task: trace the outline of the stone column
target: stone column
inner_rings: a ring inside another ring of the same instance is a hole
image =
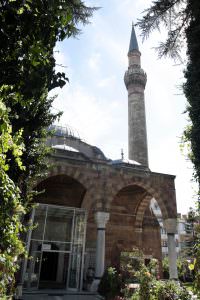
[[[97,233],[96,250],[96,254],[95,273],[95,278],[91,286],[90,290],[93,291],[97,291],[98,285],[102,276],[104,272],[105,262],[105,228],[107,223],[109,219],[109,213],[107,212],[102,212],[98,211],[95,215],[95,219],[97,226]]]
[[[164,222],[165,227],[167,232],[168,242],[168,248],[169,266],[169,271],[170,279],[178,280],[177,263],[176,265],[177,260],[176,247],[175,235],[177,231],[177,220],[175,219],[165,219]]]

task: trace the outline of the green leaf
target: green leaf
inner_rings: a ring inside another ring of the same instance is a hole
[[[18,15],[20,15],[24,13],[24,8],[22,6],[17,12]]]

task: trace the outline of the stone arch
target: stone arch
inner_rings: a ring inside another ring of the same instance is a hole
[[[161,210],[164,219],[168,218],[169,216],[169,210],[167,206],[167,201],[166,201],[164,196],[166,196],[162,194],[162,188],[161,190],[159,186],[156,186],[152,184],[150,179],[149,178],[147,179],[138,177],[134,177],[134,178],[127,179],[123,179],[117,182],[114,182],[112,186],[112,191],[109,196],[108,201],[107,207],[110,208],[110,205],[115,195],[119,193],[122,189],[126,187],[135,185],[140,187],[144,189],[150,196],[151,194],[151,198],[155,198]]]
[[[90,184],[89,179],[89,177],[87,173],[82,171],[80,167],[71,167],[68,165],[54,165],[49,171],[46,178],[58,175],[66,175],[76,180],[82,184],[86,189],[88,189]]]
[[[35,202],[47,204],[58,205],[69,207],[74,207],[81,208],[82,204],[86,191],[85,187],[78,181],[75,179],[64,174],[60,174],[58,175],[54,175],[47,178],[41,181],[38,184],[35,189],[39,192],[35,197],[34,200]],[[45,191],[41,193],[40,194],[41,191]]]
[[[103,207],[101,199],[101,195],[97,186],[98,185],[93,184],[86,192],[85,196],[82,203],[82,207],[88,210],[88,211],[92,208],[94,210],[98,210],[102,211],[103,209]]]
[[[141,249],[145,257],[152,257],[158,260],[159,272],[159,273],[162,278],[162,264],[161,262],[162,258],[161,241],[160,226],[159,222],[158,217],[151,208],[150,206],[152,198],[152,196],[151,195],[147,195],[138,205],[138,206],[136,210],[136,216],[134,228],[134,233],[136,237],[138,247]]]
[[[75,180],[81,184],[85,189],[85,194],[82,203],[81,207],[86,209],[88,210],[93,206],[95,206],[95,209],[102,209],[101,196],[100,190],[97,183],[91,174],[91,172],[92,171],[88,172],[84,169],[83,171],[80,166],[76,167],[67,165],[54,165],[54,166],[50,168],[45,179],[45,180],[52,177],[57,176],[67,176]],[[44,180],[44,179],[40,180],[39,180],[35,186],[37,186],[40,182]]]
[[[141,228],[142,228],[143,218],[144,220],[144,215],[146,210],[149,205],[150,201],[151,201],[152,197],[151,195],[147,195],[138,205],[138,207],[136,209],[136,214],[135,225],[135,229],[137,230]]]
[[[162,204],[161,191],[159,188],[154,187],[150,180],[147,182],[141,178],[134,178],[129,179],[125,178],[119,182],[119,181],[112,185],[112,192],[109,197],[109,203],[110,219],[108,222],[106,230],[107,243],[106,256],[107,264],[119,265],[120,253],[115,253],[115,249],[125,249],[122,251],[130,251],[135,247],[144,251],[144,255],[149,256],[150,254],[159,259],[160,259],[161,255],[160,247],[161,245],[158,235],[160,233],[159,229],[159,225],[156,221],[154,229],[154,218],[151,219],[149,215],[148,207],[150,200],[156,196],[160,198]],[[163,202],[164,210],[167,214],[167,211]],[[142,222],[146,220],[145,224]],[[147,213],[147,219],[145,217]],[[143,241],[149,241],[147,243]]]
[[[116,193],[111,202],[109,211],[110,213],[110,218],[107,224],[106,231],[107,244],[106,255],[107,264],[110,264],[115,266],[119,266],[120,262],[120,253],[124,251],[131,251],[135,247],[139,247],[138,242],[138,234],[136,234],[134,230],[135,226],[135,212],[139,204],[145,196],[150,195],[144,188],[134,183],[129,185],[124,186]],[[117,248],[120,251],[115,252]]]

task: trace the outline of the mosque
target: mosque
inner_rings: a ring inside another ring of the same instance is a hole
[[[176,224],[177,215],[174,176],[170,175],[152,172],[149,168],[144,93],[147,77],[141,66],[140,59],[141,55],[133,26],[128,54],[128,69],[125,73],[124,80],[128,93],[128,127],[129,159],[125,160],[123,156],[118,160],[107,159],[100,149],[88,144],[72,134],[65,128],[55,127],[55,133],[47,143],[55,148],[50,160],[51,166],[45,179],[39,182],[36,189],[41,192],[34,200],[38,204],[33,210],[31,218],[36,228],[28,232],[26,241],[28,254],[33,258],[24,260],[21,270],[22,285],[24,290],[33,291],[40,289],[53,289],[79,291],[83,289],[89,269],[93,280],[90,289],[96,290],[106,266],[120,266],[120,258],[123,252],[131,252],[134,247],[143,251],[145,259],[156,258],[161,264],[161,244],[159,223],[150,208],[151,199],[155,199],[160,207],[167,232],[170,268],[170,278],[177,278],[175,242]]]

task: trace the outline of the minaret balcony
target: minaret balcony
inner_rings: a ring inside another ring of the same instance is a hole
[[[132,85],[141,85],[144,89],[147,81],[147,76],[145,72],[140,68],[129,68],[125,73],[124,80],[127,90],[129,86]]]

